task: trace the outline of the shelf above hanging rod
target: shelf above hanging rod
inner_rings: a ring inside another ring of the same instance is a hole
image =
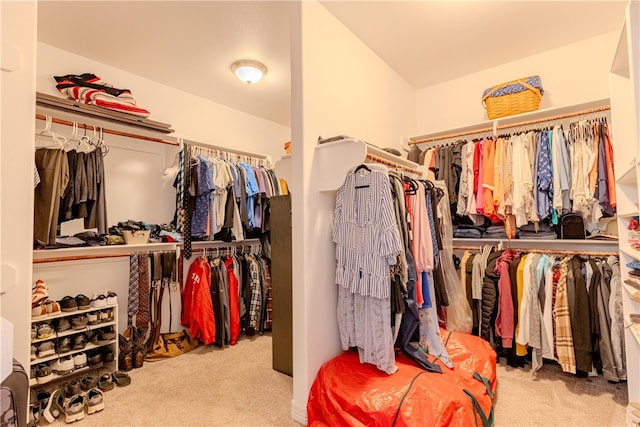
[[[102,129],[103,133],[148,141],[176,146],[180,144],[176,141],[168,140],[144,135],[121,131],[117,130],[79,123],[76,120],[77,125],[79,129],[93,130]],[[52,117],[52,122],[58,124],[68,126],[73,126],[74,121],[71,121],[58,118]],[[39,120],[46,120],[47,115],[37,114],[34,117]]]
[[[124,125],[137,127],[166,134],[174,132],[170,124],[163,123],[99,107],[80,103],[70,99],[54,96],[39,92],[36,92],[36,105],[76,114],[78,114],[96,119],[104,120]]]
[[[608,98],[596,101],[565,107],[544,109],[512,116],[505,117],[459,128],[440,131],[411,138],[408,142],[409,145],[421,144],[472,135],[491,132],[498,130],[506,129],[553,121],[611,110]]]

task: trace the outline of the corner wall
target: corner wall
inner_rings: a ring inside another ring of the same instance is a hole
[[[290,139],[290,128],[249,114],[183,91],[61,49],[38,42],[36,86],[37,91],[56,96],[62,96],[55,88],[54,75],[93,73],[114,86],[130,89],[139,106],[152,112],[149,119],[171,124],[175,132],[170,135],[194,141],[257,153],[269,155],[275,160],[284,154],[283,143]]]
[[[321,192],[316,189],[318,170],[331,171],[332,164],[319,164],[314,151],[318,136],[347,135],[370,142],[380,147],[400,147],[402,141],[415,132],[415,91],[385,63],[321,5],[316,0],[296,3],[291,25],[292,103],[292,179],[297,188],[293,196],[293,316],[294,351],[292,418],[306,424],[306,405],[309,391],[319,367],[341,352],[336,315],[337,291],[334,279],[335,271],[335,250],[331,238],[332,217],[335,206],[335,192]]]
[[[485,110],[481,102],[482,94],[485,89],[501,83],[533,75],[540,75],[545,92],[540,105],[540,109],[571,105],[601,99],[609,98],[608,75],[611,62],[616,49],[618,32],[615,31],[531,56],[522,59],[421,89],[417,91],[417,123],[418,135],[474,124],[488,120]]]
[[[0,10],[2,34],[1,111],[0,175],[0,261],[2,268],[2,276],[0,280],[2,295],[0,299],[1,316],[13,324],[13,343],[8,343],[9,337],[1,336],[4,351],[6,344],[12,344],[14,356],[28,372],[30,363],[29,353],[30,341],[29,331],[31,316],[29,305],[31,293],[32,272],[33,198],[35,86],[36,38],[37,5],[35,1],[8,2],[0,1]],[[7,361],[11,367],[10,355],[3,351],[1,355],[3,367]]]

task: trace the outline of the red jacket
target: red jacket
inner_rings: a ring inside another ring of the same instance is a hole
[[[210,291],[211,277],[211,270],[207,260],[199,256],[190,266],[186,283],[183,295],[183,311],[181,324],[188,327],[193,336],[204,342],[205,345],[213,343],[216,337],[216,327]]]

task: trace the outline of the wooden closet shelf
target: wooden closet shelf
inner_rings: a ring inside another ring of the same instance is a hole
[[[96,106],[78,103],[72,100],[37,92],[36,95],[36,105],[55,109],[111,122],[141,128],[167,134],[174,132],[170,124],[155,121],[123,113],[102,108]]]

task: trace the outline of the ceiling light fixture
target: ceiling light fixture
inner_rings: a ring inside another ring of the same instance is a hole
[[[255,60],[244,59],[242,60],[238,60],[231,64],[231,69],[241,81],[249,85],[254,84],[261,80],[263,76],[267,73],[267,67],[260,62]]]

